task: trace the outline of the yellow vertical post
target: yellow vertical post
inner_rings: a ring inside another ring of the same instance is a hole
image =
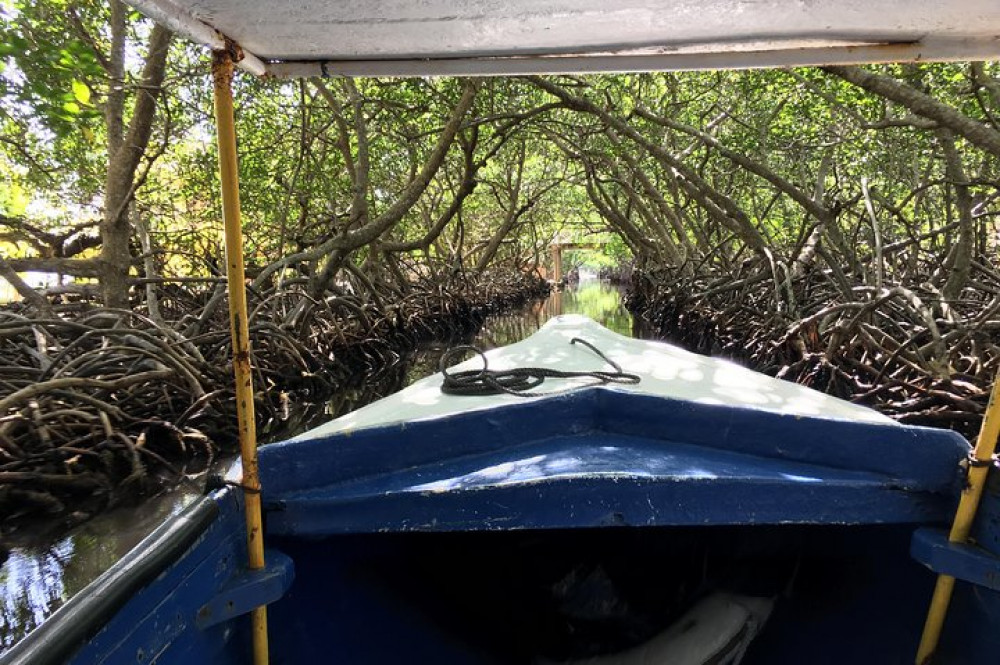
[[[249,338],[239,193],[238,169],[232,93],[233,59],[229,52],[219,51],[214,53],[213,64],[214,94],[225,241],[230,318],[232,337],[239,439],[242,460],[249,569],[256,570],[264,568],[262,521]],[[251,619],[254,665],[268,665],[268,646],[266,608],[262,606],[252,610]]]
[[[962,543],[967,542],[985,486],[991,464],[984,463],[991,461],[996,451],[997,440],[1000,435],[1000,374],[994,383],[972,458],[975,464],[969,464],[967,484],[963,492],[949,536],[949,542]],[[939,575],[932,599],[916,659],[917,665],[926,665],[931,662],[938,645],[955,584],[955,578],[947,575]]]

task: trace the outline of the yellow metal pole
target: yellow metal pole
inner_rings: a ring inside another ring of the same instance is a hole
[[[967,542],[984,489],[991,461],[995,453],[1000,429],[1000,374],[995,380],[972,458],[978,464],[971,464],[968,470],[967,484],[963,492],[949,536],[949,542],[962,543]],[[937,648],[955,584],[955,578],[947,575],[939,575],[934,592],[916,658],[917,665],[926,665],[930,663]]]
[[[232,337],[239,439],[242,460],[249,569],[258,570],[264,567],[263,537],[251,366],[240,210],[238,172],[232,91],[234,64],[231,53],[220,51],[214,53],[213,64],[215,111],[218,138],[219,162],[225,239],[230,318]],[[254,665],[268,665],[268,645],[266,607],[262,606],[252,610],[251,619]]]

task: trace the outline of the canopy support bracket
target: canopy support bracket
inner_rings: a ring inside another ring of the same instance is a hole
[[[268,563],[264,569],[255,571],[243,570],[231,579],[219,593],[199,609],[196,620],[197,625],[201,630],[251,612],[255,608],[277,601],[288,591],[294,578],[294,566],[291,558],[278,551],[268,550],[267,555]]]
[[[959,580],[996,591],[1000,591],[1000,558],[983,548],[968,544],[950,542],[945,531],[932,528],[923,528],[916,531],[911,542],[911,556],[917,561],[939,574],[945,574]]]

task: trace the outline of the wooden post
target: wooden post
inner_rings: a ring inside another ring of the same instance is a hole
[[[562,247],[557,243],[550,246],[552,262],[552,279],[557,284],[561,282],[562,278]]]
[[[215,112],[218,136],[219,166],[225,239],[227,276],[232,340],[239,441],[242,462],[247,536],[248,560],[250,571],[264,568],[263,537],[253,390],[248,324],[239,192],[238,169],[232,93],[233,56],[228,51],[215,51],[213,59]],[[268,665],[268,645],[266,607],[262,606],[251,611],[251,623],[254,665]]]

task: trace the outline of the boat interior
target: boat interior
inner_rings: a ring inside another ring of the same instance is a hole
[[[199,501],[152,536],[91,590],[67,603],[62,618],[35,632],[5,663],[78,663],[232,664],[250,662],[249,624],[242,615],[257,604],[268,602],[271,662],[290,665],[331,661],[358,663],[553,664],[629,665],[633,663],[781,665],[852,663],[879,665],[911,664],[938,568],[977,582],[957,588],[938,654],[949,665],[983,664],[983,655],[1000,652],[1000,633],[988,630],[964,630],[963,625],[1000,623],[1000,596],[993,569],[942,559],[944,530],[912,523],[705,525],[386,532],[376,526],[355,533],[268,534],[267,569],[249,577],[245,571],[241,493],[228,486]],[[739,650],[657,660],[635,650],[687,631],[742,640]],[[1000,543],[1000,483],[990,482],[974,536],[980,547],[996,552]],[[766,603],[767,612],[755,620],[707,616],[696,609],[721,594]]]
[[[634,662],[596,659],[646,643],[679,621],[702,598],[721,591],[773,600],[773,610],[746,652],[745,664],[816,663],[910,663],[933,586],[933,575],[908,556],[911,529],[901,526],[787,526],[696,527],[339,535],[320,540],[277,539],[273,545],[296,560],[296,580],[285,597],[269,608],[274,662],[319,662],[331,652],[349,662],[507,663]]]

